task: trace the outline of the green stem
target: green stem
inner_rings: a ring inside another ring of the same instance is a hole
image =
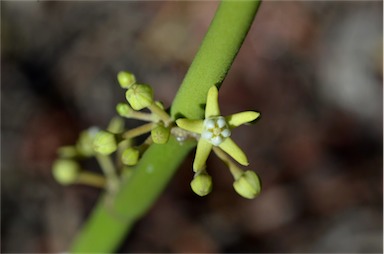
[[[98,188],[104,188],[106,183],[105,177],[101,175],[90,172],[81,172],[77,180],[76,179],[76,183],[91,186]]]
[[[114,194],[117,190],[119,183],[119,179],[117,175],[117,172],[110,156],[108,155],[97,154],[96,157],[97,161],[98,161],[101,168],[107,179],[107,189],[113,193]]]
[[[121,183],[119,191],[114,198],[113,206],[108,208],[105,201],[106,196],[104,195],[95,208],[90,217],[75,240],[70,250],[71,253],[95,253],[110,253],[116,250],[126,234],[132,227],[137,220],[144,215],[161,192],[172,176],[175,171],[195,144],[194,142],[185,142],[182,146],[172,137],[166,145],[153,144],[144,154],[140,162],[126,182]]]
[[[233,163],[226,153],[224,153],[221,149],[217,147],[213,147],[213,150],[216,155],[227,165],[230,170],[231,173],[235,180],[237,180],[243,174],[243,170],[240,169],[237,165]]]
[[[170,117],[166,112],[154,103],[153,103],[148,107],[151,112],[159,117],[164,123],[167,127],[169,125],[172,119]]]
[[[130,112],[129,116],[124,116],[127,118],[136,119],[151,122],[155,120],[153,119],[158,117],[153,115],[148,113],[138,112],[140,111],[133,111],[132,109],[132,112]]]
[[[172,137],[166,145],[153,144],[147,149],[133,173],[126,182],[123,182],[114,200],[112,213],[106,208],[104,196],[99,202],[71,247],[70,252],[89,252],[110,253],[116,249],[137,220],[144,216],[153,203],[161,193],[181,163],[196,143],[191,141],[187,141],[180,144]],[[207,90],[213,85],[220,85],[229,69],[250,27],[259,5],[261,1],[222,1],[216,13],[214,19],[200,48],[183,82],[171,108],[171,115],[173,119],[183,116],[190,118],[202,118],[204,111],[202,107],[205,103]]]
[[[175,119],[182,117],[193,119],[203,118],[204,113],[203,105],[205,105],[207,92],[211,86],[215,85],[219,87],[224,79],[245,38],[260,4],[259,0],[251,1],[234,1],[228,0],[221,3],[218,9],[201,46],[192,63],[173,102],[171,110],[171,116]]]

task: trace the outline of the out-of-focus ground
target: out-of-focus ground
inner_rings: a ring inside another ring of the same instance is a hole
[[[382,2],[328,1],[306,1],[294,2],[264,1],[261,6],[250,32],[220,92],[220,102],[223,115],[254,108],[262,113],[262,118],[255,125],[239,127],[232,135],[249,157],[251,168],[259,174],[263,183],[262,195],[251,201],[241,198],[232,190],[232,179],[226,167],[212,155],[208,162],[208,169],[214,180],[214,190],[208,197],[200,198],[190,190],[189,183],[193,176],[192,167],[193,153],[185,162],[149,213],[136,226],[118,251],[125,252],[382,252],[383,220],[383,139]],[[97,200],[100,191],[86,186],[62,187],[52,179],[50,167],[59,146],[74,143],[80,130],[96,125],[104,128],[115,114],[114,105],[124,100],[124,92],[117,84],[116,73],[121,70],[129,70],[135,73],[139,81],[153,85],[156,98],[169,106],[204,35],[219,2],[146,2],[71,2],[44,1],[40,2],[1,2],[1,252],[62,252],[67,250],[71,241]]]

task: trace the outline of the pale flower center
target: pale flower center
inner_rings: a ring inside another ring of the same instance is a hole
[[[219,146],[225,139],[231,135],[231,132],[226,121],[224,117],[220,116],[216,117],[213,117],[205,119],[203,125],[203,130],[201,136],[203,138],[207,140],[212,144],[215,146]]]

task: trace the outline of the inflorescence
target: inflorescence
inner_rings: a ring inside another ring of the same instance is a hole
[[[212,189],[212,178],[206,170],[206,160],[212,150],[228,167],[234,179],[233,186],[236,192],[245,198],[252,199],[260,193],[261,187],[259,178],[253,170],[244,171],[235,164],[233,160],[244,166],[249,164],[245,154],[230,137],[233,129],[240,125],[254,121],[261,115],[257,112],[248,111],[221,117],[218,101],[218,89],[213,85],[208,92],[205,113],[205,119],[191,119],[181,118],[176,120],[172,119],[160,102],[154,100],[152,86],[137,83],[135,77],[131,72],[118,72],[117,79],[122,89],[126,89],[126,102],[117,104],[116,109],[119,116],[112,119],[105,131],[96,127],[92,127],[80,133],[77,143],[72,146],[61,147],[58,151],[59,157],[53,164],[53,176],[60,183],[64,185],[79,183],[105,188],[110,193],[116,193],[122,180],[129,177],[148,146],[153,143],[160,144],[166,144],[172,135],[181,143],[189,137],[197,140],[197,147],[193,167],[195,174],[191,184],[192,190],[201,197],[210,193]],[[103,175],[82,169],[80,160],[95,157],[102,169]],[[122,118],[138,119],[147,122],[141,126],[128,130],[124,130],[124,122]],[[149,134],[147,139],[141,145],[135,145],[134,138],[145,134]],[[149,112],[142,112],[145,108]]]

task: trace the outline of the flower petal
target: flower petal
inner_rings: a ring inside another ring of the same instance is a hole
[[[194,161],[193,166],[194,171],[196,172],[205,168],[205,164],[208,157],[210,153],[212,148],[212,144],[211,144],[207,141],[203,139],[200,139],[198,142],[197,146],[196,153]]]
[[[207,100],[205,112],[205,118],[209,118],[214,116],[218,116],[220,115],[220,111],[218,103],[218,90],[216,86],[212,86],[208,91]]]
[[[197,120],[183,119],[179,119],[175,121],[178,126],[179,127],[188,131],[190,131],[196,133],[201,133],[203,129],[203,120]]]
[[[235,160],[242,165],[246,166],[249,165],[248,159],[247,158],[245,154],[237,145],[231,138],[226,138],[219,146],[220,148],[228,154]]]
[[[230,115],[226,117],[225,117],[227,122],[230,127],[230,128],[234,128],[245,123],[247,123],[253,121],[259,117],[260,115],[260,113],[259,112],[251,111],[244,111],[246,112],[242,112]]]

